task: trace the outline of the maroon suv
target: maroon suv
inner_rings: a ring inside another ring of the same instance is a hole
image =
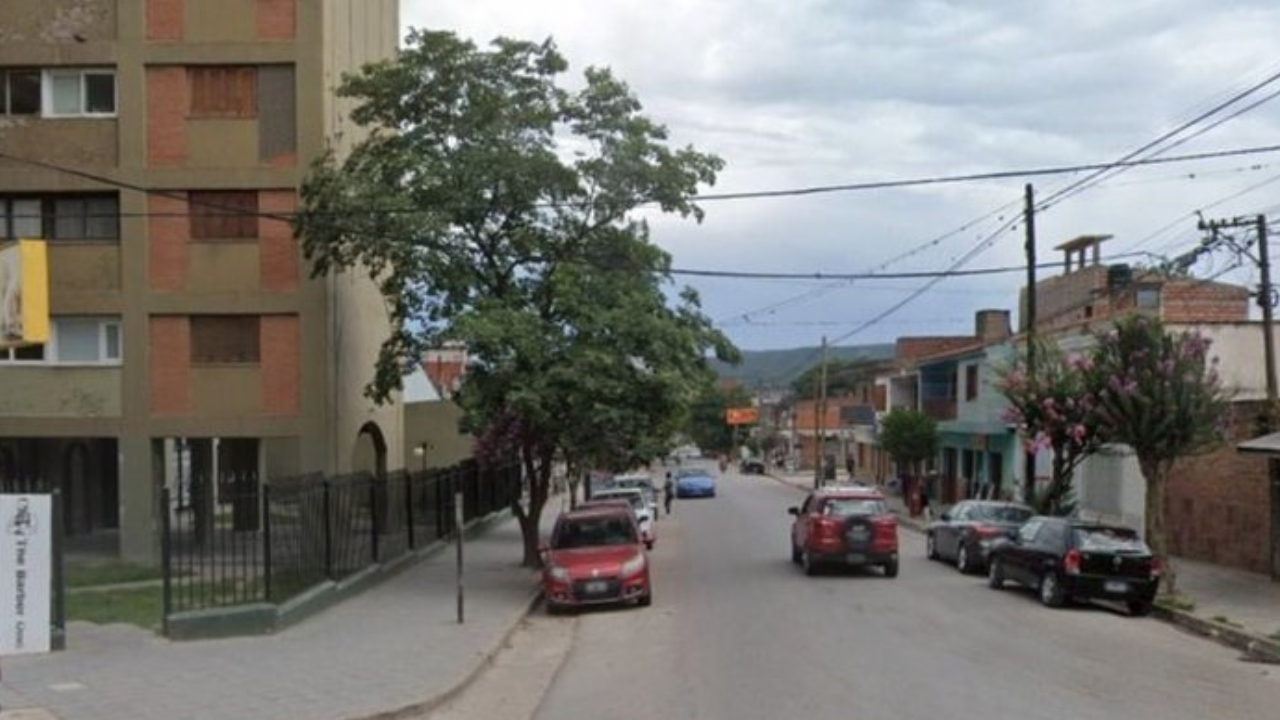
[[[896,577],[898,573],[898,541],[896,517],[889,511],[883,495],[876,489],[858,486],[828,486],[811,492],[801,506],[788,508],[788,512],[795,516],[791,531],[792,560],[802,566],[807,574],[812,575],[823,565],[880,566],[887,577]]]

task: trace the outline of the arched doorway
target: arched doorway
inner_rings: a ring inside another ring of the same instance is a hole
[[[368,472],[378,478],[385,478],[387,471],[387,446],[385,438],[381,430],[376,423],[371,421],[364,424],[358,433],[352,458],[352,471],[357,472]]]

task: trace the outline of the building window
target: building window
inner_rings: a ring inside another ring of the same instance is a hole
[[[1150,287],[1148,288],[1138,288],[1135,292],[1135,299],[1136,307],[1141,310],[1155,310],[1160,308],[1160,288]]]
[[[114,240],[119,239],[119,203],[116,195],[73,195],[44,196],[0,198],[0,236],[5,239]]]
[[[189,115],[194,118],[252,118],[257,116],[257,70],[251,66],[201,66],[188,68],[191,92]]]
[[[119,318],[98,318],[92,317],[70,318],[53,318],[49,358],[51,362],[64,363],[105,363],[114,364],[121,362],[121,324]]]
[[[114,116],[116,112],[116,97],[115,74],[113,70],[81,69],[50,69],[44,71],[44,114],[49,117]]]
[[[41,362],[45,359],[44,345],[32,345],[23,347],[0,349],[0,362]]]
[[[978,396],[978,387],[979,381],[978,364],[966,365],[965,372],[965,397],[967,401],[975,400]]]
[[[257,364],[260,360],[260,318],[256,316],[225,316],[206,315],[191,317],[191,363],[196,364]]]
[[[9,69],[0,71],[0,114],[9,115],[36,115],[40,113],[41,103],[41,72],[37,69]]]
[[[253,191],[194,191],[189,194],[190,237],[197,240],[240,239],[255,239],[258,235],[258,194]]]

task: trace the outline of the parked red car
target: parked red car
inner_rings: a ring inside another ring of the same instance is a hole
[[[634,602],[642,606],[651,605],[652,593],[648,560],[634,515],[628,508],[600,505],[566,512],[558,518],[549,541],[543,548],[544,569],[542,576],[543,594],[549,612],[577,606],[625,602]]]
[[[829,486],[810,492],[801,506],[788,508],[788,512],[795,516],[791,531],[791,553],[793,562],[801,564],[808,575],[814,575],[822,565],[880,566],[887,577],[896,577],[898,573],[898,529],[896,517],[890,512],[882,494],[877,489],[860,486]]]

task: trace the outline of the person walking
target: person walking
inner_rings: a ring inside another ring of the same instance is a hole
[[[675,486],[670,472],[668,470],[663,487],[665,512],[669,516],[671,513],[671,508],[675,493]]]
[[[925,520],[932,521],[932,514],[930,504],[930,500],[926,483],[922,481],[920,486],[919,493],[921,511]]]

